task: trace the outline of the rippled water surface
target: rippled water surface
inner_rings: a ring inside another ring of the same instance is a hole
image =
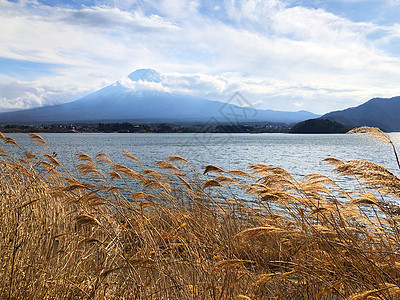
[[[56,152],[59,160],[72,170],[74,165],[78,163],[74,155],[81,152],[93,156],[99,152],[104,152],[110,155],[114,162],[128,165],[132,165],[131,161],[122,155],[122,150],[127,150],[140,159],[143,163],[152,168],[154,161],[166,159],[169,155],[179,155],[186,158],[199,168],[209,164],[218,166],[225,170],[240,169],[245,170],[248,165],[258,163],[264,163],[269,165],[282,167],[298,178],[304,175],[317,172],[329,175],[332,167],[321,161],[327,157],[335,157],[343,160],[356,159],[364,159],[373,161],[380,164],[397,173],[397,168],[393,153],[390,147],[374,140],[362,136],[352,135],[304,135],[282,134],[128,134],[106,133],[62,133],[40,134],[47,142],[51,148],[49,153]],[[24,149],[36,153],[40,152],[41,147],[31,141],[27,134],[10,134],[20,145]],[[400,133],[392,133],[391,135],[397,146],[400,142]]]

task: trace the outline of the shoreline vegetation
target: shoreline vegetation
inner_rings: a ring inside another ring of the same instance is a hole
[[[76,174],[62,166],[47,143],[39,135],[31,133],[32,141],[41,144],[43,152],[39,157],[20,147],[11,137],[1,134],[0,161],[0,273],[0,299],[289,299],[400,299],[400,206],[391,200],[400,198],[400,178],[380,165],[364,160],[341,161],[335,158],[326,158],[325,162],[331,164],[334,172],[357,179],[353,190],[344,190],[333,180],[316,172],[296,181],[285,169],[262,164],[251,165],[248,172],[240,170],[224,170],[209,164],[201,171],[197,170],[184,158],[175,155],[156,163],[157,169],[148,169],[131,153],[123,152],[132,162],[126,166],[120,165],[105,153],[98,153],[94,158],[82,153],[76,154],[80,162],[76,167]],[[389,136],[378,129],[364,127],[351,132],[368,135],[392,146],[397,159],[396,150]],[[254,202],[243,202],[234,192],[239,189],[254,197]]]
[[[218,123],[214,122],[206,123],[143,123],[138,124],[126,122],[118,123],[85,123],[63,124],[31,125],[20,125],[14,124],[0,125],[0,132],[7,133],[86,133],[84,132],[99,133],[309,133],[313,134],[340,133],[346,133],[353,127],[349,126],[345,126],[339,123],[325,119],[310,119],[296,124],[286,123]]]
[[[140,124],[125,122],[121,123],[84,123],[62,124],[30,125],[20,125],[14,124],[0,125],[0,132],[7,133],[77,133],[91,132],[108,133],[207,133],[273,133],[288,132],[293,124],[279,123],[254,123],[246,124],[218,123],[184,123],[180,124],[170,123],[150,123]]]

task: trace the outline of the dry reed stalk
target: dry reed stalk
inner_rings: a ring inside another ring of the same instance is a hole
[[[46,141],[40,136],[37,134],[33,133],[29,133],[29,135],[32,140],[37,142],[45,146],[47,145]]]
[[[76,154],[77,158],[81,161],[87,162],[89,164],[95,165],[95,161],[88,155],[83,153],[80,153]]]
[[[220,174],[224,172],[223,170],[218,167],[212,165],[208,165],[203,168],[205,169],[203,173],[204,174],[206,174],[210,172],[214,172]]]
[[[124,156],[125,156],[131,159],[136,163],[141,166],[145,166],[140,162],[141,161],[134,156],[134,155],[127,151],[123,151]]]
[[[176,175],[179,180],[183,183],[188,190],[193,191],[193,189],[191,185],[184,179],[183,180],[182,176],[178,175]]]
[[[76,166],[79,171],[80,175],[85,176],[99,177],[103,177],[103,175],[96,166],[89,163],[87,164],[79,164]],[[46,162],[41,162],[44,163]]]
[[[102,152],[98,152],[100,153],[96,154],[96,160],[100,163],[104,163],[109,165],[113,165],[114,164],[112,160],[111,159],[108,154]]]
[[[378,128],[374,127],[370,127],[365,126],[357,128],[356,128],[348,132],[347,134],[364,134],[369,136],[386,144],[390,144],[392,143],[391,139],[389,135]]]
[[[246,177],[252,179],[254,179],[254,175],[253,177],[250,173],[249,175],[248,173],[241,170],[233,170],[226,172],[228,173],[238,177]]]
[[[156,164],[158,168],[162,169],[171,170],[175,171],[180,172],[180,169],[175,166],[172,164],[166,161],[156,161],[155,164]]]
[[[179,156],[169,156],[168,159],[170,161],[178,161],[187,165],[191,164],[186,160],[186,159]]]
[[[154,170],[148,169],[144,170],[142,170],[141,173],[156,180],[159,180],[165,182],[169,182],[169,180],[162,174],[161,173]]]
[[[160,199],[155,196],[145,193],[141,192],[136,192],[136,193],[132,195],[132,199],[136,200],[143,199]]]
[[[379,165],[362,161],[343,162],[332,158],[327,160],[344,174],[355,177],[366,183],[370,189],[341,190],[334,181],[320,174],[311,174],[298,181],[283,169],[260,164],[250,166],[253,175],[237,170],[226,172],[216,166],[207,165],[205,174],[213,172],[217,175],[209,178],[191,170],[183,172],[167,161],[158,161],[159,172],[148,169],[131,154],[123,153],[141,167],[140,172],[113,163],[110,157],[103,153],[96,154],[96,161],[83,153],[77,157],[82,163],[78,167],[82,174],[104,176],[96,162],[112,166],[113,170],[107,173],[110,181],[87,177],[77,178],[66,172],[61,174],[62,164],[51,154],[45,154],[46,162],[27,152],[0,150],[0,217],[2,221],[0,228],[0,297],[7,299],[31,298],[142,299],[272,299],[328,299],[365,298],[398,299],[400,280],[400,236],[398,228],[400,217],[386,209],[384,192],[397,198],[400,183],[395,175]],[[212,189],[224,185],[228,190],[231,186],[248,193],[258,201],[249,203],[232,194],[228,199]],[[124,189],[112,183],[113,178],[124,181],[124,177],[136,179],[133,185],[126,180]],[[189,166],[189,161],[174,155],[167,160]],[[7,148],[17,146],[8,138],[0,135]],[[20,158],[9,153],[22,153]],[[32,138],[42,144],[37,136]]]
[[[250,228],[240,232],[236,235],[236,237],[241,238],[251,239],[258,236],[262,235],[279,234],[286,233],[287,231],[283,229],[271,226],[267,227],[260,227]]]
[[[213,187],[224,188],[219,182],[213,179],[209,179],[205,181],[203,185],[203,189],[209,188]]]
[[[230,259],[228,260],[224,260],[220,261],[215,264],[215,268],[220,269],[227,268],[239,265],[242,265],[246,263],[254,264],[256,262],[249,260],[234,259]]]
[[[126,167],[122,165],[116,164],[114,164],[113,167],[115,171],[123,174],[130,178],[132,178],[140,180],[144,180],[147,178],[141,174]]]
[[[378,128],[365,126],[363,127],[356,128],[348,132],[350,134],[357,133],[366,135],[384,143],[391,146],[396,159],[397,165],[400,170],[400,162],[395,145],[394,144],[389,135]]]

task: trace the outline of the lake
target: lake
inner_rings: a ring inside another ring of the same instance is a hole
[[[114,162],[132,166],[132,162],[121,154],[123,150],[129,151],[150,168],[155,168],[154,161],[159,160],[164,160],[171,155],[179,155],[189,160],[199,169],[208,164],[213,164],[225,170],[239,169],[247,171],[247,165],[259,163],[282,167],[292,174],[296,179],[304,175],[318,172],[332,177],[331,166],[322,161],[325,157],[335,157],[343,160],[356,159],[364,159],[373,161],[382,165],[398,174],[398,170],[392,150],[389,146],[364,136],[340,134],[329,135],[297,134],[207,134],[196,133],[184,134],[160,134],[104,133],[49,133],[41,135],[47,142],[50,147],[49,153],[56,152],[58,158],[69,170],[74,170],[74,164],[79,163],[73,154],[82,152],[94,156],[99,152],[104,152],[110,155]],[[16,140],[23,149],[39,154],[43,148],[31,140],[27,134],[6,134]],[[396,145],[400,145],[400,133],[392,133],[391,136]],[[10,145],[5,145],[6,149],[11,149]],[[342,177],[339,181],[345,181]]]

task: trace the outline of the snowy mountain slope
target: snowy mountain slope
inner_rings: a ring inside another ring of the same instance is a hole
[[[57,105],[0,114],[0,123],[39,123],[70,122],[125,121],[148,122],[194,122],[206,122],[210,120],[221,122],[279,122],[294,123],[319,116],[306,111],[292,112],[285,112],[269,110],[256,110],[249,107],[245,108],[234,104],[213,101],[189,95],[173,94],[161,84],[161,76],[157,71],[150,69],[140,69],[128,75],[125,81],[119,81],[73,102]]]

